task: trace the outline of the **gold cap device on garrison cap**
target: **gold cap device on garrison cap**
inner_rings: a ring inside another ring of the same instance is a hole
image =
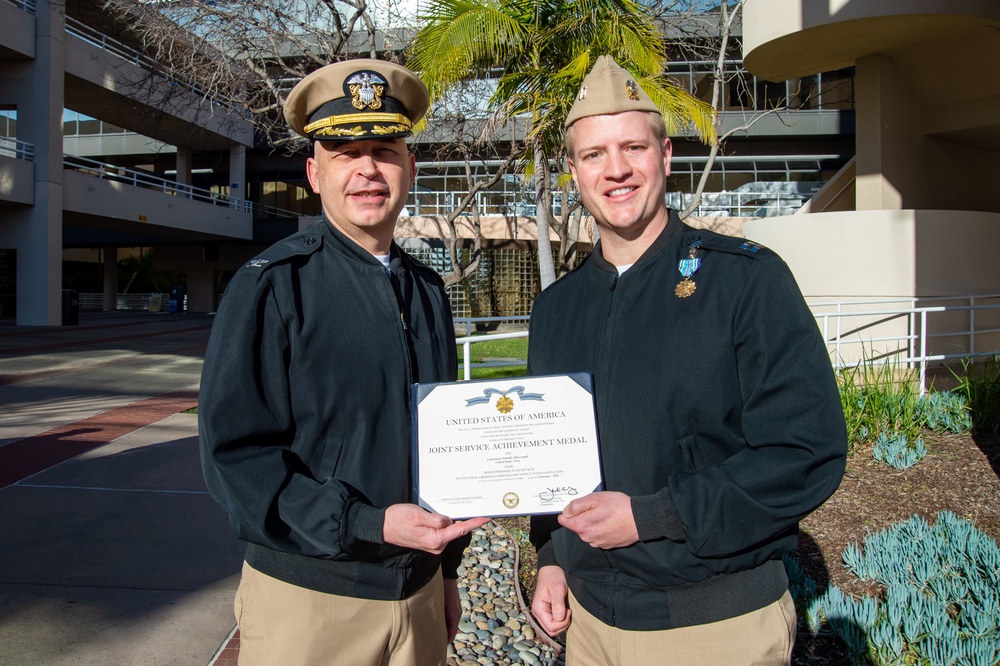
[[[303,78],[289,93],[284,106],[284,116],[291,128],[299,134],[311,139],[341,141],[380,138],[393,138],[410,136],[414,125],[423,117],[429,105],[428,91],[422,81],[407,68],[390,62],[374,59],[356,59],[343,61],[324,66]]]
[[[566,118],[565,127],[584,117],[599,115],[611,115],[631,111],[648,111],[659,113],[661,112],[637,82],[632,74],[620,66],[609,56],[599,56],[594,66],[584,79],[577,97]]]

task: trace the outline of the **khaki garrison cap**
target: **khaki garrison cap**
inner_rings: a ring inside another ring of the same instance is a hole
[[[566,118],[565,127],[584,117],[599,115],[611,115],[631,111],[651,111],[659,114],[660,111],[636,81],[634,76],[615,62],[610,56],[599,56],[594,66],[584,79],[577,97]]]
[[[306,138],[321,140],[350,140],[405,137],[412,133],[412,128],[424,115],[429,105],[428,91],[422,81],[407,68],[390,62],[374,59],[353,59],[326,65],[303,78],[290,92],[284,106],[284,116],[291,128]]]

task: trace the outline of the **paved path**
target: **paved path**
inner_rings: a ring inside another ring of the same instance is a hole
[[[233,629],[232,602],[244,549],[230,529],[224,514],[205,492],[198,461],[196,416],[180,413],[196,405],[201,363],[212,318],[186,314],[81,314],[80,326],[53,328],[17,328],[4,320],[0,330],[0,664],[188,665],[227,664],[231,651],[221,652]]]

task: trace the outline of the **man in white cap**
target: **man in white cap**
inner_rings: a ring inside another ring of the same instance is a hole
[[[661,114],[630,73],[603,55],[586,78],[567,119],[565,137],[571,172],[587,210],[595,217],[601,237],[588,261],[541,293],[534,306],[530,327],[529,374],[593,372],[605,490],[570,501],[559,517],[533,517],[530,535],[537,548],[539,569],[532,609],[544,629],[554,635],[566,630],[568,666],[655,664],[735,666],[789,664],[795,633],[795,612],[781,555],[795,549],[798,521],[819,506],[840,484],[846,457],[846,429],[831,365],[818,329],[787,267],[774,253],[754,243],[688,227],[665,204],[666,181],[672,149]]]
[[[432,666],[443,664],[461,614],[455,575],[469,532],[487,519],[456,522],[412,504],[410,384],[455,380],[457,371],[453,324],[442,281],[433,271],[408,256],[393,241],[393,230],[414,178],[415,162],[404,141],[428,107],[428,93],[420,80],[404,67],[378,60],[350,60],[323,67],[297,83],[285,103],[285,117],[292,129],[314,141],[306,166],[309,183],[322,200],[323,220],[276,244],[242,267],[231,280],[213,326],[202,375],[199,420],[203,468],[210,493],[229,513],[232,526],[248,546],[235,608],[240,630],[240,664],[324,664]]]

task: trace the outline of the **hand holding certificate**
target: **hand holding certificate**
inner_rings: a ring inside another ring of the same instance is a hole
[[[498,516],[558,513],[572,499],[601,489],[602,484],[591,375],[584,373],[453,383],[419,384],[414,387],[414,460],[415,502],[427,509],[455,518],[475,516]]]

